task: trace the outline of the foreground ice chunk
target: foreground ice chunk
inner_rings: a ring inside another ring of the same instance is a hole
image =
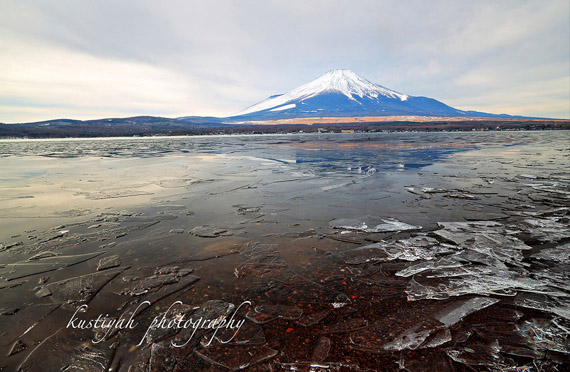
[[[334,229],[355,230],[369,233],[390,232],[414,230],[419,230],[423,227],[408,224],[391,218],[385,219],[380,219],[376,217],[367,216],[361,220],[353,219],[335,219],[329,223]]]
[[[404,277],[419,276],[411,280],[406,291],[410,301],[425,299],[440,299],[471,294],[480,295],[488,295],[515,296],[518,290],[555,295],[562,290],[569,290],[564,284],[568,278],[559,272],[553,272],[552,270],[530,273],[527,269],[530,265],[524,261],[523,252],[533,249],[513,235],[517,232],[498,222],[482,221],[472,222],[442,222],[438,223],[441,228],[433,233],[444,240],[453,242],[457,247],[457,252],[443,257],[436,261],[425,261],[398,271],[395,275]],[[443,282],[425,281],[434,278],[451,278]],[[546,249],[544,255],[550,255]]]
[[[433,348],[444,344],[452,340],[450,328],[459,323],[466,317],[471,314],[496,304],[500,300],[486,297],[472,297],[474,298],[460,299],[447,303],[441,308],[432,304],[428,304],[420,315],[412,314],[405,310],[389,314],[384,318],[363,329],[353,331],[350,335],[350,346],[354,349],[374,353],[385,353],[389,351],[402,351],[406,349],[412,350],[429,348]]]
[[[199,280],[200,278],[190,274],[194,271],[191,268],[181,269],[177,267],[166,267],[164,268],[158,268],[155,270],[155,274],[142,279],[131,286],[122,290],[119,294],[134,296],[132,297],[141,296],[153,292],[157,292],[165,286],[183,282],[186,286]]]
[[[97,268],[97,271],[101,271],[107,269],[117,267],[121,265],[121,263],[120,259],[118,255],[114,255],[106,257],[105,257],[99,260]]]
[[[518,294],[515,298],[514,303],[517,306],[549,312],[566,319],[570,321],[570,296],[549,297],[544,294],[523,292]]]
[[[428,249],[420,247],[405,247],[397,243],[383,243],[375,243],[360,247],[346,253],[352,256],[346,260],[346,263],[351,264],[358,264],[366,262],[379,261],[391,261],[396,260],[415,261],[421,259],[425,259],[430,260],[434,258]]]
[[[438,321],[433,319],[429,319],[408,329],[395,337],[394,340],[383,345],[383,350],[400,351],[406,349],[414,350],[421,346],[434,331],[444,329],[445,325]]]
[[[398,363],[401,370],[409,372],[455,372],[457,368],[451,364],[453,364],[450,358],[444,353],[433,353],[425,355],[423,358],[418,358],[416,353],[411,352],[407,355],[403,353]]]
[[[4,267],[0,269],[0,277],[1,277],[7,280],[12,280],[43,273],[60,269],[75,265],[89,260],[103,254],[103,251],[99,251],[91,253],[74,255],[57,255],[43,252],[34,256],[27,260],[18,262],[12,264],[8,264]]]
[[[116,269],[112,269],[67,279],[58,282],[50,283],[44,287],[52,293],[51,297],[54,301],[72,305],[78,303],[87,302],[94,296],[109,282],[126,269],[127,268],[120,268]]]
[[[566,224],[559,222],[561,219],[557,217],[544,217],[546,218],[535,219],[525,219],[524,222],[531,227],[524,226],[523,229],[530,233],[532,237],[545,242],[556,242],[570,237],[570,227]]]
[[[380,262],[397,260],[412,261],[416,261],[421,259],[430,260],[434,259],[439,252],[448,252],[448,249],[438,245],[439,243],[436,239],[423,235],[410,238],[399,240],[395,242],[382,242],[365,245],[343,253],[350,256],[345,262],[349,264],[361,264],[361,263],[378,261]]]
[[[541,260],[545,260],[563,263],[567,263],[570,262],[570,243],[565,244],[556,247],[544,249],[530,257]]]
[[[495,366],[499,367],[503,359],[500,354],[501,349],[498,343],[496,342],[488,345],[482,344],[471,345],[468,347],[464,347],[446,350],[447,355],[454,361],[468,365]]]
[[[61,329],[45,339],[29,354],[19,367],[18,371],[37,371],[38,369],[46,371],[101,371],[106,370],[115,351],[115,345],[102,344],[96,345],[92,344],[92,333],[88,330],[84,330],[68,328],[61,328]]]
[[[541,282],[526,278],[511,276],[501,276],[489,276],[457,278],[450,279],[447,283],[436,286],[423,285],[412,278],[406,290],[409,301],[413,301],[425,299],[446,299],[450,297],[472,294],[487,295],[514,296],[518,290],[539,291],[549,292],[548,288]]]
[[[401,222],[395,219],[382,219],[383,223],[378,225],[374,228],[372,232],[383,232],[400,231],[413,230],[417,230],[421,229],[421,226],[416,226],[410,225],[406,223]]]
[[[483,297],[475,297],[470,299],[452,304],[433,316],[445,325],[450,326],[455,324],[462,320],[465,316],[493,305],[501,300],[498,299]]]
[[[405,269],[396,272],[396,276],[408,277],[427,271],[433,271],[446,269],[453,268],[458,268],[464,265],[463,263],[453,257],[445,257],[437,261],[433,261],[423,262],[410,266]]]
[[[525,321],[518,329],[519,334],[526,338],[532,346],[538,349],[544,349],[559,352],[570,355],[570,330],[556,322],[545,319],[532,319],[529,321]]]
[[[522,261],[523,257],[520,251],[525,250],[529,250],[532,248],[525,244],[519,239],[511,235],[514,231],[507,230],[506,227],[499,223],[486,221],[465,222],[467,223],[457,222],[452,223],[446,222],[442,222],[438,223],[443,229],[435,231],[434,234],[463,248],[471,249],[488,255],[496,257],[502,261],[517,265],[517,262]]]
[[[452,340],[452,336],[449,328],[443,328],[445,329],[438,330],[431,334],[421,346],[422,349],[427,348],[432,348],[437,347],[446,343]]]
[[[200,225],[202,226],[197,226],[193,228],[193,229],[188,232],[192,235],[193,235],[204,238],[214,238],[218,237],[222,235],[227,235],[227,229],[213,226],[205,225]]]
[[[415,325],[400,334],[392,341],[382,346],[386,350],[393,350],[400,351],[406,349],[426,348],[439,346],[451,340],[451,335],[448,328],[459,322],[468,315],[493,305],[500,301],[497,299],[482,297],[477,297],[469,299],[455,302],[441,310],[432,316],[432,319],[428,319],[420,324]]]

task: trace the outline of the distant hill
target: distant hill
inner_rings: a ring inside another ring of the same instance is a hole
[[[61,137],[99,137],[145,135],[175,135],[198,134],[207,134],[218,128],[223,128],[229,125],[220,123],[218,119],[198,118],[194,120],[186,120],[149,116],[140,116],[125,118],[111,118],[80,121],[82,120],[58,119],[38,122],[17,124],[0,124],[0,137],[23,137],[38,138]]]

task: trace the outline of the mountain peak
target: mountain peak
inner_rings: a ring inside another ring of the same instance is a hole
[[[328,71],[320,77],[325,76],[333,75],[340,76],[359,76],[349,69],[334,69]]]
[[[301,87],[315,88],[320,92],[330,91],[344,94],[350,99],[354,99],[353,95],[361,98],[366,97],[374,99],[380,95],[392,98],[397,98],[404,102],[409,96],[394,91],[379,85],[375,84],[347,69],[331,70],[315,80]]]
[[[373,83],[365,79],[348,69],[337,69],[331,70],[314,80],[279,96],[273,97],[254,105],[241,112],[232,116],[237,116],[270,109],[277,111],[282,107],[290,108],[299,103],[322,94],[331,93],[341,94],[347,97],[349,100],[356,101],[356,97],[377,100],[379,96],[405,101],[408,99],[408,96],[391,90],[382,86]]]

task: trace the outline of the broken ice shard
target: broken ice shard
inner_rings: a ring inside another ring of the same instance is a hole
[[[414,226],[397,220],[392,218],[384,219],[368,216],[362,219],[364,220],[350,219],[336,219],[328,223],[334,228],[339,229],[363,231],[368,233],[391,232],[413,230],[420,230],[422,226]]]

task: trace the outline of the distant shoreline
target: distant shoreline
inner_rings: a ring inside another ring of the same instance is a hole
[[[570,119],[498,119],[472,118],[460,120],[460,118],[427,118],[421,121],[381,120],[375,117],[349,118],[314,118],[288,119],[289,122],[278,122],[229,124],[215,121],[199,120],[186,121],[182,120],[156,117],[136,117],[132,118],[82,121],[60,119],[36,123],[14,124],[0,124],[0,139],[39,139],[133,137],[225,135],[314,133],[337,133],[346,132],[350,133],[401,132],[445,132],[547,130],[570,130]]]

